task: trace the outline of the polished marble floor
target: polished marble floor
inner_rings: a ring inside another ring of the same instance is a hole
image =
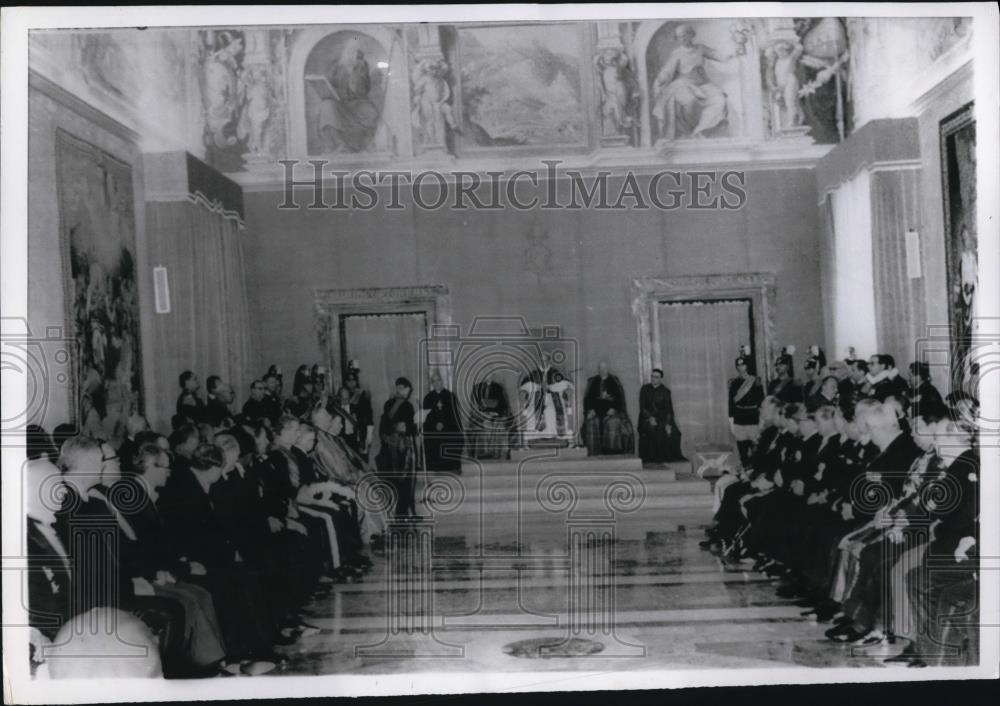
[[[340,585],[329,595],[307,607],[305,618],[321,630],[284,649],[289,659],[281,674],[364,674],[420,672],[609,671],[711,668],[884,667],[882,659],[824,639],[824,627],[801,616],[802,608],[776,596],[771,579],[751,571],[749,563],[727,564],[697,546],[712,512],[708,484],[697,480],[658,484],[652,476],[646,487],[657,495],[672,494],[676,502],[659,503],[618,523],[613,538],[590,542],[591,551],[569,552],[565,518],[560,531],[549,513],[522,513],[516,517],[494,512],[490,524],[462,512],[434,526],[433,546],[420,567],[408,569],[389,557],[375,556],[376,568],[360,583]],[[599,653],[583,656],[549,656],[534,659],[505,654],[504,647],[522,639],[579,637],[602,643]],[[504,533],[505,524],[519,527]]]

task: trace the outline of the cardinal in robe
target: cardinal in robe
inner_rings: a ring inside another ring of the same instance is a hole
[[[600,361],[597,374],[589,379],[585,390],[584,403],[584,411],[585,417],[582,429],[582,436],[589,455],[612,454],[630,454],[634,452],[634,430],[626,412],[624,390],[619,379],[614,375],[610,374],[608,364],[604,361]]]
[[[686,460],[681,451],[681,434],[675,422],[670,390],[662,383],[663,371],[657,368],[652,371],[650,383],[644,384],[640,390],[639,435],[639,443],[640,457],[644,463],[660,463]]]

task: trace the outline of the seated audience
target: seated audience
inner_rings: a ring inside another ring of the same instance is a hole
[[[167,529],[176,544],[181,561],[189,563],[191,580],[211,591],[225,640],[227,657],[239,660],[245,673],[263,673],[276,667],[270,656],[277,629],[268,610],[260,581],[225,530],[225,524],[213,503],[212,488],[221,479],[225,458],[221,449],[211,444],[200,444],[194,451],[187,466],[173,470],[160,495],[157,504]]]
[[[890,355],[872,356],[869,373],[863,360],[849,359],[853,379],[847,385],[828,375],[805,407],[767,397],[760,406],[760,437],[744,470],[726,474],[717,483],[714,521],[701,545],[731,562],[754,559],[754,567],[777,580],[777,596],[795,600],[816,623],[834,622],[825,637],[909,666],[973,664],[978,649],[974,618],[976,614],[978,518],[978,456],[975,437],[975,401],[963,393],[951,393],[946,404],[929,384],[928,370],[920,365],[910,366],[914,384],[909,396]]]

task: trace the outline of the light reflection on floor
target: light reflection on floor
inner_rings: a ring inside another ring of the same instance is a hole
[[[461,536],[445,535],[435,541],[432,614],[433,636],[390,634],[385,559],[378,559],[375,570],[362,583],[338,586],[332,595],[308,607],[305,618],[322,629],[284,650],[290,659],[282,674],[526,671],[570,670],[605,671],[713,668],[812,667],[883,667],[881,657],[867,657],[823,638],[823,627],[801,617],[802,608],[776,596],[770,579],[750,571],[749,564],[727,565],[697,546],[703,532],[696,527],[649,533],[642,539],[621,539],[614,541],[614,634],[572,634],[606,643],[603,652],[591,656],[532,659],[504,655],[504,646],[524,639],[569,636],[569,581],[565,541],[496,542],[480,547]],[[414,590],[407,605],[417,612],[425,595]],[[590,618],[600,625],[601,615]]]

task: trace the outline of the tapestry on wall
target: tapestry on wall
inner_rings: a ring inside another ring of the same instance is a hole
[[[975,368],[974,356],[970,356],[975,328],[975,314],[978,259],[976,209],[976,138],[973,106],[970,104],[941,122],[941,134],[947,280],[949,299],[949,313],[953,344],[952,367],[952,389],[963,389],[973,393],[978,372]]]
[[[124,435],[124,422],[131,413],[142,413],[139,306],[136,265],[135,218],[131,166],[114,158],[101,150],[60,131],[57,141],[58,198],[67,305],[66,310],[68,329],[75,335],[78,378],[73,383],[76,420],[82,432],[117,443]]]

